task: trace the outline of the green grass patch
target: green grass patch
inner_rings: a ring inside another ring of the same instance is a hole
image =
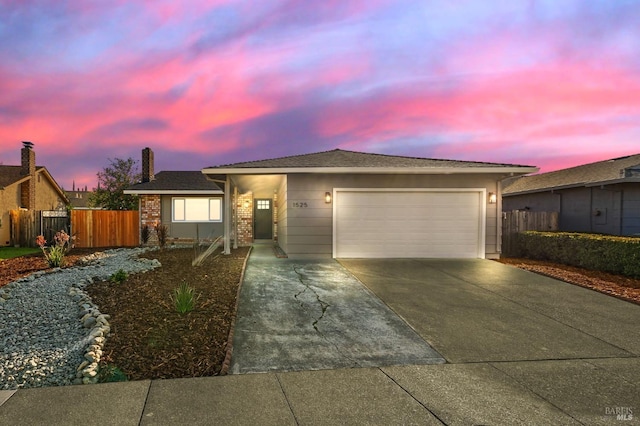
[[[0,247],[0,259],[8,259],[22,256],[31,254],[40,253],[40,248],[21,247]]]

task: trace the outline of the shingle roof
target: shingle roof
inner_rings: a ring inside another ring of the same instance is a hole
[[[182,192],[189,191],[212,192],[221,192],[220,187],[214,182],[209,180],[199,171],[163,171],[156,174],[154,180],[148,182],[140,183],[130,186],[127,190],[135,193],[140,192],[150,193],[155,191],[164,192],[171,191]]]
[[[21,166],[0,165],[0,187],[5,187],[10,185],[26,177],[21,174]],[[42,166],[38,166],[35,171],[41,171],[44,167]]]
[[[255,161],[243,162],[219,166],[213,166],[208,169],[221,169],[236,168],[241,169],[264,168],[426,168],[430,169],[437,168],[475,168],[516,167],[532,167],[509,164],[452,160],[435,159],[366,153],[336,149],[329,151],[284,157]]]
[[[522,177],[512,182],[503,189],[503,195],[507,196],[522,193],[537,192],[554,189],[593,185],[618,183],[622,181],[640,181],[640,154],[621,157],[541,174]]]

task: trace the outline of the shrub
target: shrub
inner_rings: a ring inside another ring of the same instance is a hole
[[[127,279],[128,275],[123,269],[119,269],[116,273],[112,274],[109,280],[110,282],[114,283],[119,284],[123,282]]]
[[[193,310],[195,305],[196,300],[200,297],[195,297],[195,289],[191,287],[184,281],[180,286],[174,289],[174,293],[172,299],[174,303],[175,308],[177,312],[182,314],[187,313]]]
[[[98,373],[98,383],[119,382],[123,382],[128,381],[128,378],[124,372],[118,367],[114,365],[110,364],[106,364],[100,366]]]
[[[155,227],[156,235],[157,233],[158,242],[162,250],[165,247],[168,239],[168,230],[167,226],[159,224],[158,223]]]
[[[629,276],[640,279],[640,238],[609,236],[605,235],[559,232],[546,232],[528,231],[518,234],[518,242],[522,256],[534,259],[547,260],[569,265]]]
[[[45,236],[39,235],[36,239],[36,243],[40,248],[44,254],[46,261],[50,267],[59,267],[64,265],[64,257],[71,248],[71,241],[73,240],[63,229],[55,234],[54,239],[54,245],[50,246],[47,249],[45,246],[47,242],[44,237]]]
[[[151,235],[151,231],[150,227],[146,224],[142,227],[141,232],[141,239],[143,244],[147,244],[149,240]]]

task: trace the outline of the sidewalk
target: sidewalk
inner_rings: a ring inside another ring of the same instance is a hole
[[[16,392],[0,391],[0,402],[9,397],[0,407],[0,425],[60,424],[105,425],[172,425],[179,424],[202,425],[252,425],[419,424],[552,424],[556,425],[603,424],[638,424],[640,369],[639,358],[617,359],[453,364],[238,375],[204,378],[147,381],[20,390]]]

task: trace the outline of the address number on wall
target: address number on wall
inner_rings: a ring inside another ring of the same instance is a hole
[[[308,207],[308,203],[306,202],[293,202],[292,205],[293,208],[306,208]]]

